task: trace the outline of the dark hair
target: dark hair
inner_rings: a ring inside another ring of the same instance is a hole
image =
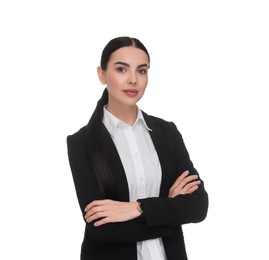
[[[103,50],[101,58],[101,64],[100,64],[102,69],[105,70],[107,69],[107,65],[110,59],[112,53],[121,48],[124,47],[132,46],[137,48],[140,49],[146,53],[150,62],[150,56],[146,48],[138,39],[129,37],[118,37],[109,41],[108,43]]]

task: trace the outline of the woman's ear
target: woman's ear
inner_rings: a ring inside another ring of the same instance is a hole
[[[104,76],[105,71],[99,66],[97,67],[97,71],[100,82],[104,85],[106,84],[105,75]]]

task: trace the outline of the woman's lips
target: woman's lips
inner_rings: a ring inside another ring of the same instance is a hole
[[[137,95],[138,94],[138,90],[132,89],[126,89],[128,90],[123,90],[123,92],[127,95],[132,97]]]

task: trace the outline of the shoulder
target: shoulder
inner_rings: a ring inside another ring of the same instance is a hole
[[[105,135],[106,134],[107,134],[105,126],[101,123],[100,125],[98,122],[94,124],[93,123],[89,124],[89,123],[81,128],[76,132],[67,136],[67,145],[70,146],[76,147],[78,146],[82,147],[87,150],[97,146],[100,145]]]
[[[150,128],[159,127],[163,129],[164,130],[170,131],[177,130],[177,128],[174,122],[165,120],[165,119],[151,115],[148,114],[143,111],[142,111],[144,118],[146,122]]]
[[[86,126],[85,126],[81,128],[76,132],[67,136],[67,144],[76,143],[83,143],[85,139],[86,130]]]

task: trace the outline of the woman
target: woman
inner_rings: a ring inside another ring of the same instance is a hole
[[[142,98],[148,82],[148,72],[150,65],[150,56],[144,45],[138,39],[126,37],[120,37],[111,40],[104,48],[101,59],[101,64],[97,71],[100,80],[106,87],[88,124],[75,133],[67,138],[69,160],[78,199],[86,225],[84,238],[81,251],[81,259],[85,260],[120,259],[129,260],[135,259],[142,260],[187,260],[181,224],[200,222],[206,218],[208,206],[208,197],[203,184],[190,159],[181,136],[174,124],[149,115],[139,109],[137,102]]]

